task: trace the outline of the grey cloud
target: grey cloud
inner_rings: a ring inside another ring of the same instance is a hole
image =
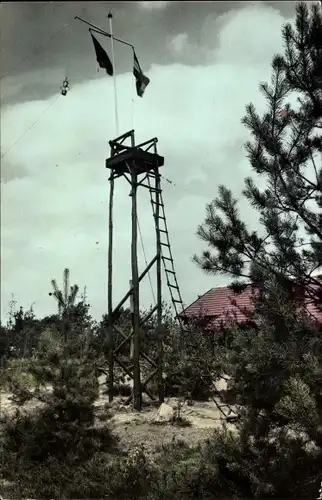
[[[143,1],[137,2],[137,4],[140,9],[155,10],[164,9],[170,6],[175,2],[167,1],[159,1],[161,0],[154,1],[145,1],[147,0]]]
[[[188,32],[190,44],[195,45],[193,30],[201,17],[193,18],[192,13],[196,13],[196,3],[189,3],[185,14],[180,3],[162,12],[147,12],[139,18],[136,5],[132,26],[122,30],[125,37],[133,37],[143,49],[142,54],[143,64],[154,61],[148,71],[151,82],[143,99],[136,99],[133,107],[133,77],[129,71],[118,78],[120,133],[135,127],[140,142],[155,136],[159,138],[159,153],[165,156],[164,177],[170,179],[175,185],[163,182],[164,196],[173,253],[184,300],[188,303],[205,290],[223,282],[220,277],[206,277],[191,261],[192,254],[201,250],[204,245],[196,237],[196,227],[203,221],[205,206],[216,194],[218,185],[224,183],[238,195],[250,169],[241,146],[248,134],[239,121],[249,100],[261,108],[263,102],[258,90],[259,82],[268,77],[272,55],[280,46],[280,24],[284,21],[275,11],[258,9],[258,23],[262,23],[264,33],[271,26],[270,38],[277,39],[276,45],[263,42],[260,46],[262,61],[247,59],[240,65],[239,58],[245,50],[258,52],[251,44],[252,37],[247,12],[237,16],[237,27],[234,16],[226,22],[217,40],[217,33],[213,31],[214,47],[207,65],[177,64],[171,59],[166,60],[165,42],[168,35]],[[72,279],[82,287],[86,285],[95,318],[106,310],[106,277],[108,174],[103,164],[109,153],[108,140],[115,136],[113,105],[113,80],[96,74],[88,81],[74,85],[68,96],[57,101],[30,132],[11,150],[6,159],[15,168],[21,165],[30,175],[6,183],[2,188],[1,210],[2,223],[1,232],[2,257],[5,262],[2,271],[2,309],[4,314],[11,293],[15,292],[18,302],[26,306],[34,299],[37,314],[49,313],[55,306],[47,295],[51,277],[60,277],[63,267],[70,267]],[[130,203],[128,183],[117,181],[115,193],[115,302],[127,291],[130,272]],[[39,100],[13,104],[2,110],[1,139],[3,150],[12,145],[44,110],[52,99]],[[140,223],[148,261],[155,255],[155,236],[148,196],[142,193],[139,200]],[[83,68],[79,73],[93,75],[93,58],[92,49],[87,40],[83,60],[78,59],[81,45],[76,47],[73,60]],[[47,61],[45,67],[37,67],[37,75],[28,74],[28,86],[32,87],[45,75],[47,85],[60,77],[60,64],[53,65],[50,78],[46,69]],[[212,8],[222,12],[224,3],[211,4],[204,2],[198,4],[203,17]],[[142,306],[152,303],[148,280],[142,287]],[[128,14],[123,5],[115,18],[115,30],[119,28]],[[170,10],[179,17],[185,18],[175,27],[175,18],[166,26]],[[241,206],[248,221],[254,217],[244,200]],[[77,25],[78,41],[86,38],[84,29]],[[235,38],[233,51],[229,41],[240,32],[246,33],[243,39]],[[106,15],[109,5],[95,12]],[[140,247],[140,269],[145,264]],[[29,286],[20,287],[22,279]],[[70,13],[76,6],[69,4]],[[158,44],[156,55],[151,54]],[[165,289],[165,300],[169,299]]]
[[[3,183],[7,183],[14,180],[21,179],[28,176],[28,173],[26,169],[22,163],[11,163],[10,161],[6,161],[2,160],[1,165],[1,180]]]
[[[90,22],[98,25],[104,29],[108,28],[107,14],[110,8],[114,12],[114,31],[117,36],[135,44],[143,67],[148,70],[149,64],[169,64],[178,60],[178,55],[167,47],[167,41],[182,33],[189,34],[189,44],[186,50],[182,52],[181,63],[192,65],[208,64],[211,57],[210,51],[218,46],[218,36],[222,23],[252,2],[170,2],[170,7],[163,9],[138,9],[136,3],[125,2],[91,3],[85,2],[55,3],[19,3],[10,2],[1,4],[1,76],[9,73],[12,78],[6,82],[9,77],[3,79],[1,92],[3,104],[49,97],[59,87],[68,68],[69,77],[74,85],[94,77],[97,66],[86,26],[74,20],[75,15],[83,16]],[[122,73],[129,71],[129,53],[120,49],[117,54],[117,72]],[[294,2],[264,2],[285,14]],[[36,72],[38,82],[30,83],[30,72]],[[57,73],[49,83],[46,75],[49,71]],[[61,29],[61,33],[48,42]],[[36,49],[45,44],[38,52]],[[68,27],[62,30],[67,22]]]

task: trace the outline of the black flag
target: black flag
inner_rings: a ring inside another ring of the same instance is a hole
[[[147,86],[150,82],[149,78],[144,75],[139,64],[135,51],[133,50],[134,59],[133,74],[136,80],[136,87],[137,95],[141,97],[143,97],[144,92]]]
[[[102,69],[105,69],[107,74],[111,76],[113,76],[113,66],[109,57],[105,50],[103,48],[97,40],[93,35],[91,32],[91,35],[93,42],[95,50],[97,61],[99,65]]]

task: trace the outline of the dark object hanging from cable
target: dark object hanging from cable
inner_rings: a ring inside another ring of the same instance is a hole
[[[68,91],[70,90],[69,83],[67,79],[68,78],[65,78],[60,88],[61,90],[61,95],[66,96]]]

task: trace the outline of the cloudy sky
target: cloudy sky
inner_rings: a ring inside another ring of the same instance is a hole
[[[166,158],[162,174],[172,182],[163,181],[165,206],[176,268],[184,302],[188,304],[210,288],[227,282],[227,278],[206,276],[191,261],[192,254],[201,252],[203,245],[196,236],[196,227],[203,221],[206,204],[214,198],[219,184],[225,184],[239,194],[249,167],[243,148],[248,132],[240,123],[246,104],[252,102],[263,110],[263,101],[258,89],[259,82],[269,78],[272,56],[282,48],[281,27],[294,17],[295,2],[159,2],[72,3],[1,3],[1,313],[4,320],[13,293],[18,306],[28,307],[33,303],[37,316],[55,312],[55,304],[48,294],[52,277],[62,283],[63,268],[70,267],[71,282],[86,288],[93,314],[97,318],[106,311],[108,186],[108,173],[104,167],[110,152],[108,141],[115,137],[113,79],[98,69],[87,26],[73,19],[78,15],[103,28],[108,29],[108,11],[112,8],[114,35],[134,44],[142,67],[151,80],[143,99],[136,98],[132,73],[132,52],[123,46],[115,48],[120,134],[135,127],[137,143],[158,136],[158,152]],[[115,184],[115,281],[114,296],[115,304],[126,293],[130,276],[130,227],[131,201],[127,181],[120,179]],[[154,256],[155,248],[153,224],[147,193],[142,189],[139,195],[139,219],[147,260]],[[141,289],[142,307],[153,303],[149,281],[145,280]],[[67,75],[71,88],[66,97],[60,96],[60,86]],[[145,266],[144,254],[139,244],[140,270]],[[241,202],[243,212],[251,223],[251,211]],[[110,52],[109,40],[101,41]]]

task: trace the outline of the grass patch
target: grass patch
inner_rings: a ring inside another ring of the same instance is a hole
[[[178,427],[191,427],[191,420],[190,422],[187,418],[180,416],[176,417],[171,421],[171,423],[172,425]]]
[[[178,427],[191,427],[191,423],[187,418],[180,416],[175,416],[170,420],[155,420],[151,422],[152,425],[159,426],[163,426],[170,425]]]

